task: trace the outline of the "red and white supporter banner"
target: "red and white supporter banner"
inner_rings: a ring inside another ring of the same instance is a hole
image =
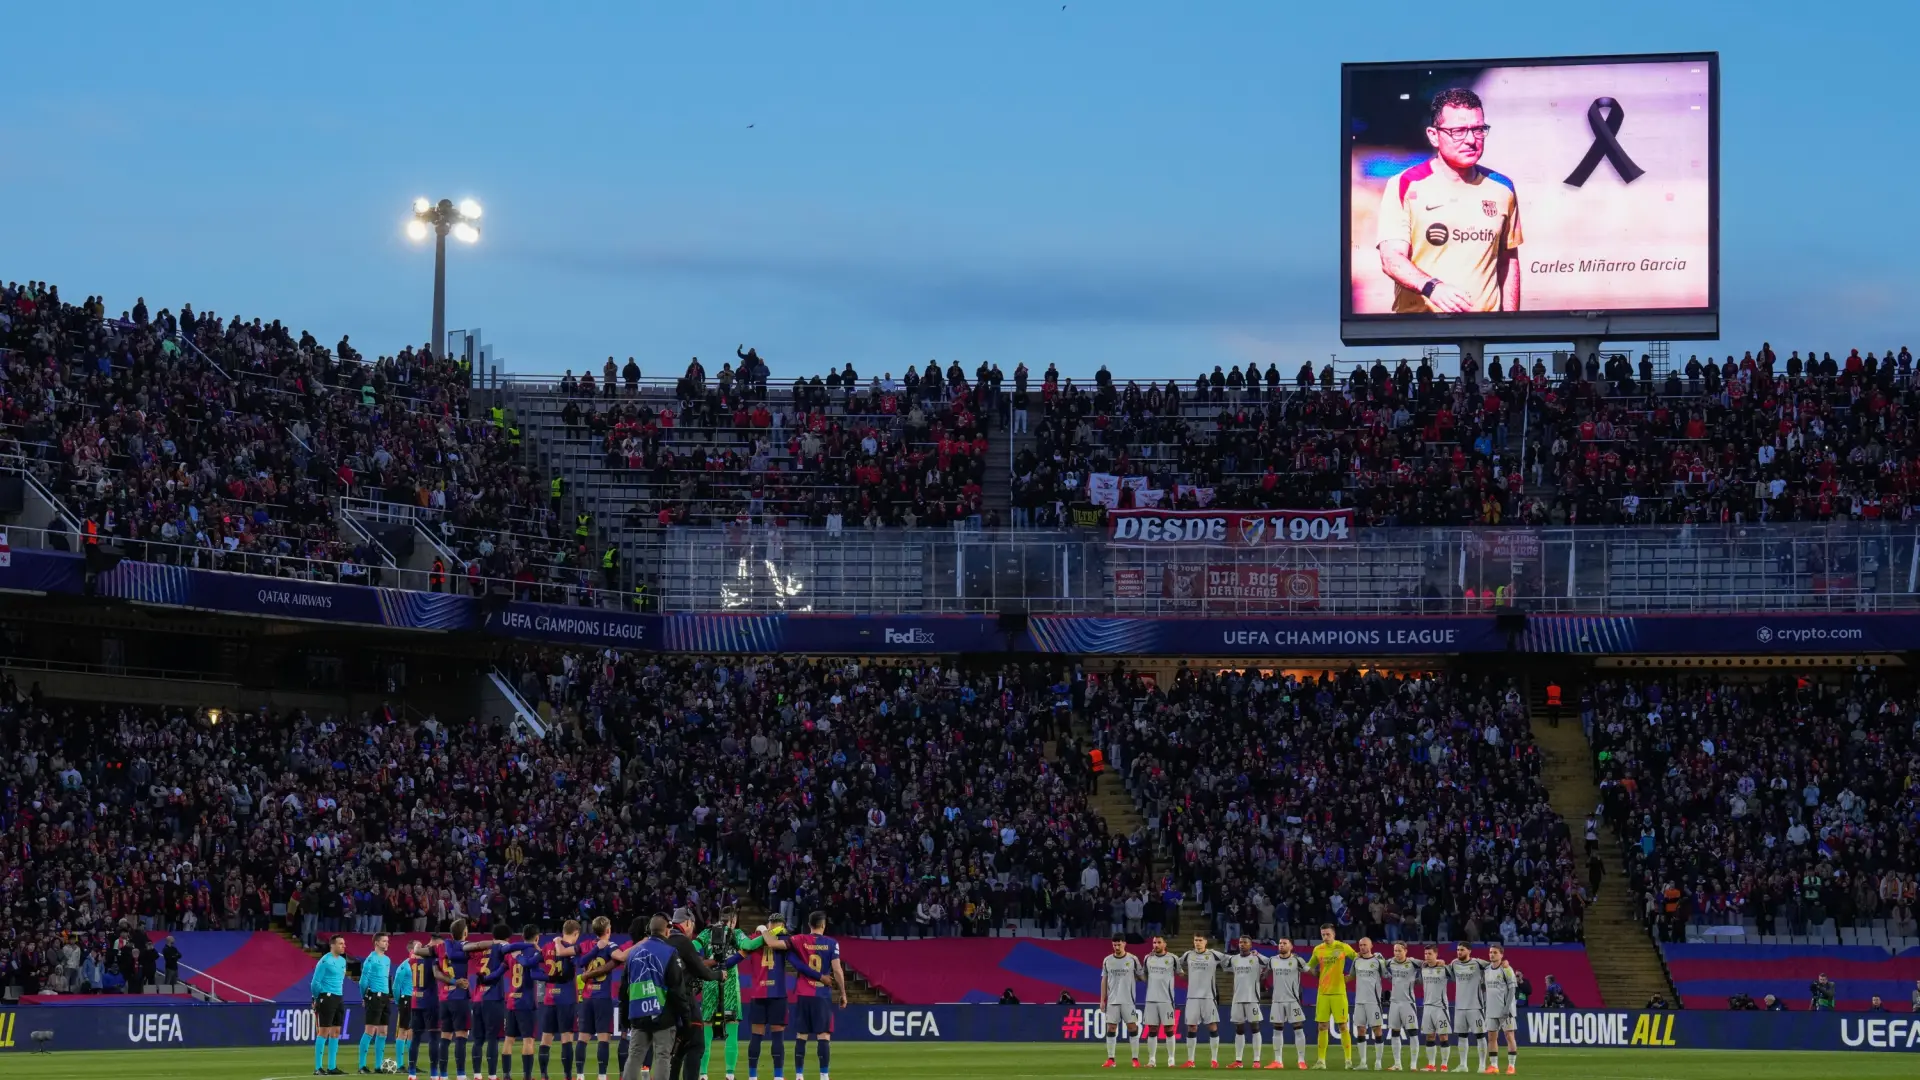
[[[1169,564],[1163,570],[1163,597],[1175,601],[1202,601],[1208,609],[1258,611],[1312,610],[1319,605],[1318,570],[1284,569],[1257,566]]]
[[[1172,545],[1256,547],[1285,544],[1345,543],[1354,540],[1353,513],[1350,509],[1323,511],[1181,511],[1150,509],[1108,509],[1109,537],[1114,543],[1134,545]]]
[[[1307,609],[1318,607],[1318,570],[1276,569],[1247,566],[1209,566],[1206,573],[1206,598],[1210,601],[1229,601],[1250,602],[1248,608]]]
[[[1121,481],[1117,475],[1106,473],[1093,473],[1088,478],[1088,502],[1111,509],[1118,506]]]

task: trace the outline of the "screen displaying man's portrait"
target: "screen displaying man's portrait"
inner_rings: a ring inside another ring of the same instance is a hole
[[[1712,302],[1713,200],[1712,61],[1662,57],[1588,62],[1351,65],[1344,71],[1347,285],[1343,316],[1420,317],[1706,309]]]

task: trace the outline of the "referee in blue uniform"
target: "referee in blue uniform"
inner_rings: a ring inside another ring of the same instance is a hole
[[[404,956],[400,961],[392,966],[391,986],[394,1016],[391,1028],[395,1050],[394,1059],[397,1071],[406,1066],[413,1034],[413,1001],[415,990],[413,979],[414,961]]]
[[[364,1000],[363,1030],[358,1045],[359,1072],[363,1074],[380,1071],[393,1005],[391,980],[392,966],[388,953],[389,935],[381,933],[374,936],[372,953],[361,962],[359,980]],[[370,1045],[373,1051],[373,1067],[369,1070],[367,1059]]]
[[[310,984],[316,1028],[315,1053],[315,1075],[345,1075],[337,1066],[338,1049],[344,1018],[344,986],[347,969],[345,936],[335,934],[329,940],[329,949],[317,962]]]

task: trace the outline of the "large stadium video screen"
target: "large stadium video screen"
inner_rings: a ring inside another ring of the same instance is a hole
[[[1664,55],[1343,65],[1342,105],[1343,270],[1341,284],[1342,338],[1348,343],[1559,340],[1582,336],[1700,338],[1718,334],[1718,55]]]

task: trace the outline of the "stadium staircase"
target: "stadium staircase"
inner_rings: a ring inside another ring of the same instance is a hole
[[[1630,895],[1618,839],[1603,818],[1599,825],[1598,850],[1607,874],[1596,897],[1586,910],[1584,924],[1586,951],[1604,1003],[1608,1008],[1639,1009],[1656,993],[1671,1001],[1679,1000],[1659,949],[1640,920],[1634,896]],[[1574,842],[1579,875],[1585,876],[1584,822],[1601,801],[1591,765],[1592,752],[1581,727],[1577,707],[1562,706],[1559,725],[1551,725],[1545,701],[1545,678],[1534,679],[1529,712],[1532,735],[1542,755],[1542,772],[1552,807],[1567,825]]]
[[[277,936],[282,938],[309,955],[318,958],[321,954],[319,950],[307,948],[301,941],[299,935],[292,929],[280,922],[276,921],[270,924],[270,930]]]
[[[1000,521],[1009,527],[1012,523],[1011,506],[1011,465],[1015,454],[1022,446],[1032,446],[1032,435],[1013,435],[1009,425],[998,425],[996,413],[996,424],[988,433],[988,452],[986,462],[986,475],[982,485],[983,509],[997,514]]]
[[[563,476],[566,490],[558,513],[563,524],[571,524],[581,511],[593,515],[589,550],[597,557],[609,542],[619,546],[626,566],[624,588],[639,580],[657,580],[662,565],[658,532],[647,523],[630,517],[636,507],[647,507],[652,488],[634,477],[604,470],[598,444],[582,430],[569,439],[561,414],[568,399],[549,386],[512,384],[489,392],[483,405],[502,405],[511,423],[523,431],[522,461],[537,477]],[[656,408],[673,402],[670,390],[649,385],[641,397]]]
[[[1150,855],[1151,882],[1157,891],[1159,880],[1177,863],[1160,832],[1146,830],[1147,823],[1123,778],[1116,770],[1109,768],[1098,775],[1094,791],[1089,800],[1090,806],[1105,821],[1109,836],[1132,836],[1145,831],[1154,845]],[[1202,903],[1189,896],[1182,903],[1178,915],[1177,930],[1169,932],[1169,948],[1181,947],[1175,951],[1185,951],[1180,943],[1193,933],[1206,932],[1219,944],[1217,932]],[[1075,714],[1075,733],[1082,745],[1092,745],[1092,733],[1082,717]]]

